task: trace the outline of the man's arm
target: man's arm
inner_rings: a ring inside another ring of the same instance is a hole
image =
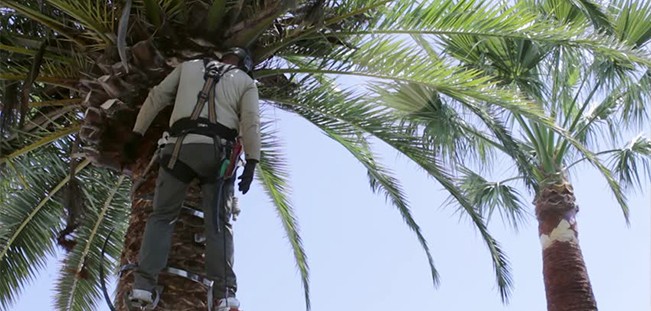
[[[133,131],[140,134],[144,134],[158,113],[165,107],[173,103],[177,90],[181,74],[182,63],[174,69],[161,83],[151,89],[139,112],[134,126]]]
[[[259,100],[258,89],[254,82],[252,82],[245,91],[240,101],[240,135],[242,138],[245,151],[245,159],[259,161],[261,144],[260,139],[260,127],[259,104]]]

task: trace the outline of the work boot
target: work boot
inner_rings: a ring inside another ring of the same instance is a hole
[[[136,308],[147,308],[152,306],[154,301],[154,294],[150,291],[139,289],[135,289],[129,293],[128,298],[132,306]]]
[[[227,297],[229,298],[220,299],[216,299],[216,304],[215,302],[216,310],[214,311],[239,311],[240,302],[234,297]]]

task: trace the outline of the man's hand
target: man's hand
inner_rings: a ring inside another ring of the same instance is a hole
[[[136,160],[138,148],[142,139],[143,135],[136,132],[131,132],[123,148],[123,156],[124,162],[128,163],[132,163]]]
[[[242,193],[242,194],[246,194],[248,191],[252,182],[256,165],[259,162],[256,160],[248,159],[247,161],[246,159],[246,164],[242,174],[238,179],[241,181],[238,183],[239,189]]]

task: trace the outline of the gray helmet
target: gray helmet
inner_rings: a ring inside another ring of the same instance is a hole
[[[253,61],[249,51],[246,49],[239,47],[232,47],[222,54],[222,58],[227,55],[233,54],[237,56],[240,60],[238,66],[246,72],[251,74],[253,67]]]

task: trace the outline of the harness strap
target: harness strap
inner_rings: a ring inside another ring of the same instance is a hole
[[[219,81],[220,77],[214,77],[210,76],[205,82],[201,91],[199,92],[196,104],[191,115],[191,119],[197,119],[200,115],[201,111],[202,111],[205,104],[209,97],[209,95],[214,89],[214,85]],[[213,114],[214,112],[214,104],[209,106],[209,112],[212,106]],[[215,121],[211,119],[213,122]]]
[[[209,89],[209,96],[208,100],[209,100],[208,110],[209,116],[208,118],[211,123],[216,124],[217,124],[217,120],[215,104],[215,95],[216,89],[217,88],[213,87]]]
[[[214,77],[210,76],[205,82],[202,88],[197,97],[197,102],[190,117],[191,120],[196,120],[198,119],[209,96],[208,93],[212,93],[214,89],[215,84],[218,82],[220,77]],[[187,135],[187,133],[183,133],[178,137],[171,157],[167,165],[168,170],[172,170],[173,169],[178,159],[183,141]],[[214,102],[209,103],[209,111],[212,110],[213,114],[215,113]],[[209,121],[214,122],[213,119]]]
[[[180,152],[180,151],[182,144],[182,140],[185,138],[186,134],[183,134],[179,137],[178,137],[169,161],[167,165],[168,170],[173,170],[178,159]]]
[[[205,104],[209,102],[208,106],[209,122],[216,125],[220,125],[217,121],[217,117],[215,103],[215,87],[216,85],[224,74],[232,70],[237,69],[237,67],[228,67],[222,74],[221,72],[216,76],[208,75],[202,88],[197,97],[197,102],[190,117],[190,120],[195,121],[198,119]],[[187,135],[188,131],[183,131],[183,133],[178,137],[171,157],[167,165],[168,170],[173,170],[178,159],[183,141]],[[212,134],[217,155],[217,153],[221,148],[221,143],[219,138],[216,134]],[[204,58],[204,68],[208,62]]]
[[[183,134],[189,134],[189,133],[207,136],[212,138],[216,135],[231,142],[235,140],[239,132],[220,123],[212,123],[206,118],[200,117],[195,120],[193,120],[187,117],[176,120],[169,130],[170,136],[179,137]]]

